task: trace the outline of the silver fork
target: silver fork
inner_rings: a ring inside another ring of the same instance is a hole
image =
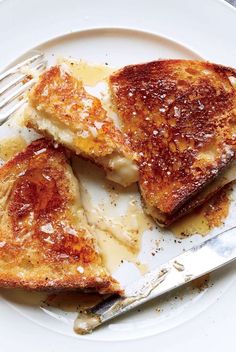
[[[27,69],[32,69],[40,73],[46,68],[47,62],[45,58],[43,53],[34,52],[25,60],[16,65],[1,73],[0,74],[0,125],[7,121],[11,115],[15,112],[24,104],[26,100],[25,93],[28,89],[32,87],[35,82],[35,78],[29,73],[27,73]]]

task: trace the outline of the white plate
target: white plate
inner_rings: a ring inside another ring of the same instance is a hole
[[[188,48],[194,48],[206,59],[225,64],[233,65],[236,54],[236,47],[232,46],[235,29],[235,13],[230,7],[219,1],[199,1],[196,9],[193,3],[181,1],[121,1],[112,3],[100,0],[99,5],[91,1],[81,2],[72,0],[64,2],[29,1],[19,2],[9,0],[0,4],[0,35],[2,50],[5,54],[0,60],[0,65],[4,65],[38,43],[46,39],[71,30],[93,27],[132,27],[145,29],[150,32],[161,33],[174,38],[179,42],[185,42],[184,46],[160,36],[135,30],[119,29],[96,29],[70,34],[42,44],[39,48],[47,53],[49,60],[54,60],[52,54],[70,55],[97,63],[108,62],[111,66],[116,66],[166,57],[195,58],[200,56]],[[162,351],[180,350],[189,348],[193,351],[209,345],[219,351],[220,331],[224,339],[224,348],[229,350],[233,339],[233,328],[235,321],[232,311],[236,311],[233,298],[236,291],[236,287],[232,285],[234,281],[234,267],[230,266],[217,274],[214,286],[198,295],[185,294],[183,301],[172,299],[162,302],[163,312],[158,315],[154,309],[159,303],[151,304],[140,312],[134,312],[98,330],[94,334],[84,337],[76,336],[72,330],[72,317],[55,313],[45,312],[32,305],[25,304],[22,300],[17,302],[14,295],[4,296],[0,302],[1,312],[0,318],[1,326],[1,336],[0,345],[3,351],[11,351],[16,348],[20,351],[32,350],[37,351],[63,351],[75,348],[90,350],[106,351],[132,348],[139,352],[154,345]],[[164,249],[154,260],[148,251],[144,249],[153,245],[152,240],[158,236],[157,231],[150,234],[145,233],[144,244],[141,259],[148,262],[152,267],[179,253],[191,245],[188,239],[176,246],[171,235],[165,238]],[[193,238],[194,242],[202,240],[198,235]],[[222,25],[220,26],[216,16],[221,16]],[[8,131],[0,129],[1,135],[5,135]],[[124,11],[132,17],[124,16]]]

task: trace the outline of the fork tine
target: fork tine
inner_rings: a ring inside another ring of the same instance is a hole
[[[32,68],[35,69],[39,71],[41,71],[45,69],[47,65],[47,60],[46,59],[40,63],[35,67]]]
[[[16,84],[21,82],[23,79],[27,77],[27,74],[19,74],[15,79],[11,81],[7,84],[1,89],[0,90],[0,95],[1,95],[11,88],[15,86]],[[44,60],[36,66],[31,68],[40,71],[46,67],[47,62],[48,61]]]
[[[24,77],[26,77],[26,74],[21,74],[15,78],[5,85],[4,86],[4,87],[0,89],[0,95],[1,95],[6,92],[9,88],[13,87],[18,83],[23,80]]]
[[[43,58],[44,56],[43,52],[38,54],[35,54],[35,55],[27,59],[15,66],[6,71],[1,74],[0,75],[0,81],[2,80],[14,72],[18,71],[20,68],[24,66],[32,63],[40,58]]]
[[[4,72],[0,74],[0,83],[2,84],[2,88],[0,90],[0,125],[5,122],[8,118],[24,104],[27,98],[24,94],[35,82],[34,74],[32,74],[33,78],[24,83],[24,79],[27,78],[28,73],[20,70],[22,68],[25,66],[33,69],[39,72],[39,73],[46,68],[47,64],[47,60],[45,58],[43,53],[36,53],[36,54]],[[5,84],[3,84],[3,80],[8,77],[10,78],[6,80]],[[18,76],[14,76],[15,73]],[[10,80],[11,75],[13,75]],[[9,89],[9,94],[7,93]]]
[[[0,113],[0,125],[4,123],[10,116],[11,115],[19,109],[26,101],[23,99],[21,100],[20,100],[10,108],[7,112],[3,113]]]
[[[22,85],[12,93],[6,97],[7,98],[1,100],[0,105],[0,109],[1,109],[11,102],[16,98],[18,97],[34,84],[34,79],[33,79]]]

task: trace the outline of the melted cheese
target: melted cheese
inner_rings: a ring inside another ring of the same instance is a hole
[[[93,205],[91,198],[87,190],[82,185],[80,186],[81,192],[81,198],[84,210],[89,224],[95,226],[101,230],[107,232],[111,235],[123,245],[136,254],[139,251],[141,235],[150,225],[148,221],[151,221],[145,215],[141,209],[135,205],[130,204],[126,214],[123,216],[110,217],[112,216],[107,215],[106,211],[102,211]],[[146,220],[142,219],[142,214],[145,219]]]
[[[138,169],[137,165],[131,160],[123,156],[116,153],[113,153],[111,156],[103,158],[102,164],[108,169],[107,174],[107,178],[110,180],[120,184],[124,186],[126,186],[138,181],[139,176]]]
[[[35,121],[37,124],[37,126],[40,131],[41,132],[45,134],[49,134],[48,130],[49,131],[51,136],[53,136],[57,142],[59,142],[64,145],[69,147],[72,142],[73,142],[74,136],[72,132],[67,128],[64,127],[62,128],[58,126],[49,119],[44,115],[40,113],[34,108],[32,106],[28,105],[25,110],[23,120],[26,121],[29,119],[31,121]]]
[[[138,181],[138,167],[132,160],[125,156],[121,155],[116,152],[106,156],[106,157],[97,158],[97,162],[104,167],[107,175],[107,178],[111,180],[124,186],[126,186],[134,182]],[[55,123],[44,114],[40,112],[34,108],[32,106],[28,105],[25,110],[24,114],[24,118],[27,124],[27,120],[31,121],[38,126],[36,128],[44,134],[52,136],[54,140],[64,145],[70,149],[71,148],[76,137],[75,133],[74,133],[64,126],[60,126]],[[84,155],[81,153],[85,158],[90,156]],[[95,139],[96,137],[94,134],[93,136]]]

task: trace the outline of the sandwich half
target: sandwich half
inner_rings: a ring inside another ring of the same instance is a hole
[[[138,169],[135,160],[135,155],[131,150],[123,133],[115,126],[113,121],[107,117],[106,113],[101,104],[100,100],[86,92],[81,82],[74,77],[67,71],[66,66],[53,66],[43,73],[29,95],[29,104],[25,111],[25,124],[29,127],[33,128],[40,133],[50,137],[55,141],[65,146],[84,158],[89,159],[104,168],[107,178],[124,186],[127,186],[138,180]]]
[[[8,162],[0,170],[0,287],[15,288],[23,288],[33,290],[74,290],[97,291],[101,293],[111,293],[120,291],[119,285],[110,275],[104,265],[94,234],[87,224],[80,201],[79,185],[68,162],[65,149],[61,147],[55,148],[51,142],[43,138],[34,142]]]
[[[225,183],[225,179],[212,185],[213,181],[220,176],[225,169],[230,167],[235,157],[236,115],[236,70],[226,67],[206,62],[183,60],[161,60],[148,63],[127,66],[114,73],[110,78],[110,86],[113,103],[122,122],[122,129],[127,135],[131,146],[138,157],[139,172],[140,176],[139,181],[142,197],[147,211],[161,225],[166,226],[207,199],[211,194],[216,192]]]

